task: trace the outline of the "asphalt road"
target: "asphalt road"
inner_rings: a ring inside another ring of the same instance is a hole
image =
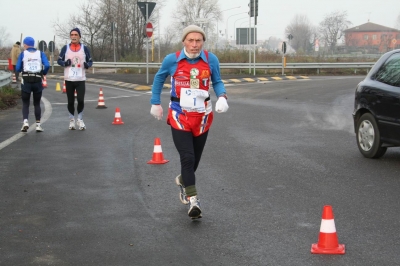
[[[204,214],[202,219],[193,221],[188,218],[186,206],[180,203],[174,178],[179,172],[179,158],[172,142],[170,130],[165,121],[157,121],[150,115],[149,92],[88,84],[84,118],[87,127],[85,131],[69,131],[65,95],[55,90],[56,80],[48,80],[49,85],[44,94],[43,134],[31,131],[26,134],[20,133],[20,110],[14,109],[0,115],[0,144],[8,141],[7,145],[0,146],[0,265],[399,265],[400,217],[398,202],[400,163],[400,152],[398,148],[390,149],[381,160],[364,159],[357,149],[351,115],[353,107],[354,88],[363,77],[322,77],[305,80],[227,84],[229,109],[226,114],[216,114],[197,174],[197,186]],[[310,252],[311,244],[318,242],[323,205],[332,205],[339,244],[346,244],[346,255],[315,255]],[[160,138],[164,157],[170,161],[162,165],[146,164],[152,157],[155,138]],[[107,109],[96,109],[100,86],[103,90]],[[112,125],[117,107],[120,108],[123,125]],[[168,106],[168,91],[162,93],[162,104],[165,114]]]

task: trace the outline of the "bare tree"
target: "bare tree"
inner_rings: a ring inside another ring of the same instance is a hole
[[[216,28],[218,21],[222,21],[222,13],[220,9],[218,0],[178,0],[177,6],[176,10],[180,10],[172,15],[173,19],[173,27],[175,28],[175,32],[176,36],[180,36],[180,34],[183,28],[191,24],[195,24],[204,29],[207,35],[207,44],[209,44],[211,49],[217,38]],[[181,43],[181,40],[178,39],[177,42]]]
[[[313,26],[310,22],[307,16],[303,15],[296,15],[292,20],[286,28],[285,33],[287,37],[290,33],[294,38],[289,42],[291,47],[298,52],[308,52],[312,50],[313,40],[314,35],[315,37],[315,30]]]
[[[319,32],[322,37],[322,39],[326,46],[330,47],[330,51],[335,51],[338,42],[344,35],[344,31],[352,24],[347,18],[347,11],[335,11],[325,16],[324,20],[320,23]]]
[[[400,14],[399,14],[396,20],[395,24],[395,28],[399,30],[400,30]]]
[[[77,27],[81,29],[82,39],[83,44],[89,46],[91,50],[94,61],[113,60],[114,49],[115,50],[117,61],[142,59],[144,55],[143,50],[146,39],[145,34],[145,19],[138,7],[136,0],[94,0],[88,3],[80,5],[80,12],[70,17],[67,23],[63,24],[58,21],[53,23],[55,29],[58,37],[69,40],[69,33],[72,28]],[[157,19],[158,12],[153,12],[150,17],[152,20]],[[161,7],[165,0],[158,0],[156,6],[159,2]]]
[[[0,27],[0,47],[1,47],[5,46],[7,41],[10,36],[11,35],[7,32],[6,27],[2,27],[4,26]]]
[[[105,26],[106,20],[106,16],[104,16],[104,13],[98,0],[90,3],[86,2],[82,3],[79,8],[80,8],[81,12],[77,14],[70,16],[69,20],[66,24],[62,24],[58,21],[53,22],[53,26],[56,32],[56,36],[60,38],[65,40],[69,40],[69,34],[71,30],[76,27],[80,29],[82,37],[81,40],[82,43],[90,48],[92,56],[95,60],[101,60],[103,57],[104,48],[103,44],[104,40],[103,29]]]
[[[169,26],[165,28],[165,33],[160,41],[162,51],[166,53],[163,54],[164,56],[174,49],[177,42],[175,41],[180,38],[180,37],[174,29],[173,26]]]

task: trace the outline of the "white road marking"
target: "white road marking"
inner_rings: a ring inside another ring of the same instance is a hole
[[[16,134],[8,139],[0,143],[0,150],[1,150],[9,145],[15,141],[26,135],[28,133],[36,130],[36,122],[31,124],[28,130],[28,132],[24,133],[25,132],[20,132]],[[41,100],[43,103],[45,107],[45,110],[41,118],[41,124],[45,123],[51,115],[52,113],[52,106],[51,104],[46,98],[42,97]]]

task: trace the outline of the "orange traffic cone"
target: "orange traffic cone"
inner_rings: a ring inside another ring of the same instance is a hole
[[[164,164],[168,162],[169,162],[169,160],[165,160],[163,155],[161,146],[161,142],[159,138],[155,138],[154,145],[154,149],[153,153],[152,160],[148,161],[147,164]]]
[[[120,108],[117,107],[116,109],[114,121],[113,120],[112,124],[119,125],[124,124],[124,122],[122,120],[120,112]]]
[[[101,87],[99,92],[98,107],[97,105],[96,109],[103,109],[108,108],[105,105],[103,94],[102,88]]]
[[[334,221],[334,217],[332,207],[328,205],[325,205],[323,210],[318,243],[312,245],[311,249],[311,253],[316,254],[345,254],[345,244],[339,244]]]
[[[47,80],[45,75],[44,74],[42,82],[42,86],[45,88],[47,88]]]
[[[15,73],[13,73],[12,79],[12,83],[16,83],[17,82],[16,79]]]
[[[63,90],[62,88],[62,93],[66,93],[66,88],[65,81],[64,79]]]

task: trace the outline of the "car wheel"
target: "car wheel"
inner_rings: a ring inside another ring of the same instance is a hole
[[[367,158],[379,158],[384,155],[387,149],[386,147],[381,147],[382,143],[380,139],[380,133],[375,119],[373,115],[369,113],[364,113],[360,118],[357,123],[356,131],[357,143],[359,149],[363,156]]]

